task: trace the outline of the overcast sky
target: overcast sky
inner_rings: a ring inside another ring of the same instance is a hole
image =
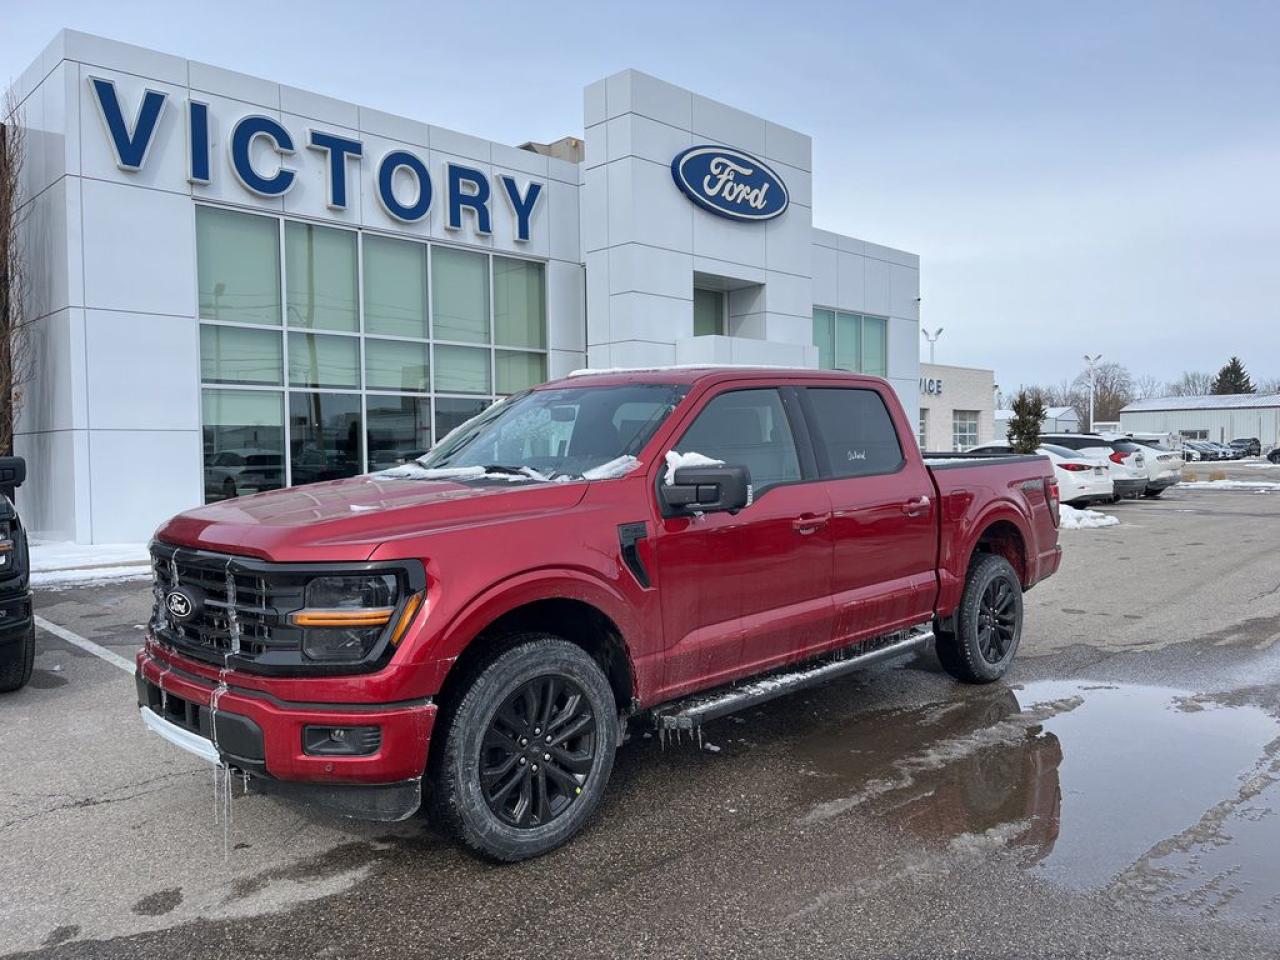
[[[1280,374],[1280,2],[866,3],[462,3],[178,3],[0,2],[0,80],[16,77],[63,25],[277,80],[510,144],[582,133],[582,87],[624,67],[634,67],[813,135],[815,225],[921,254],[922,325],[943,328],[938,361],[993,367],[1002,386],[1057,381],[1078,373],[1086,350],[1126,364],[1134,373],[1173,378],[1186,369],[1216,369],[1230,353],[1239,353],[1256,379]]]

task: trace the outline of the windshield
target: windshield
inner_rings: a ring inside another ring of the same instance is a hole
[[[532,479],[598,479],[624,474],[642,448],[683,397],[687,387],[667,384],[631,384],[608,387],[570,387],[530,391],[500,402],[452,432],[418,462],[429,470],[472,470],[477,477],[494,473],[521,474]],[[600,472],[599,468],[616,464],[619,469]]]

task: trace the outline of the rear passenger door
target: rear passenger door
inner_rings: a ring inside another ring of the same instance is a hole
[[[796,391],[771,388],[726,389],[711,398],[669,449],[698,454],[749,469],[754,494],[752,504],[737,512],[660,518],[655,542],[666,648],[664,688],[668,696],[712,685],[802,656],[805,650],[829,642],[831,635],[831,544],[828,500],[817,475]],[[662,484],[665,468],[659,470],[657,482]]]
[[[937,507],[933,482],[920,457],[907,457],[884,396],[872,387],[807,387],[803,397],[817,462],[832,509],[834,634],[836,643],[848,643],[930,619],[937,599]]]

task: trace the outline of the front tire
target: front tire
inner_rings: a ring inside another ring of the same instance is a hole
[[[18,643],[10,645],[0,660],[0,693],[14,692],[25,686],[30,680],[33,670],[35,650],[35,628],[33,624],[28,632]]]
[[[968,683],[990,683],[1003,677],[1012,662],[1020,641],[1023,618],[1023,597],[1021,584],[1012,566],[1002,557],[992,554],[982,554],[971,563],[960,603],[954,615],[954,632],[938,631],[935,645],[940,663],[951,676]]]
[[[551,634],[538,633],[512,638],[512,645],[477,674],[450,715],[444,746],[432,779],[432,813],[441,825],[475,851],[501,862],[513,862],[545,854],[571,839],[591,817],[602,796],[610,774],[619,737],[618,711],[610,684],[599,664],[581,648]]]
[[[1157,499],[1163,494],[1164,490],[1162,487],[1162,489],[1154,490],[1149,489],[1144,492],[1143,497],[1149,499]]]

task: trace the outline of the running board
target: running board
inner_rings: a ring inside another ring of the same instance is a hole
[[[931,625],[920,626],[867,640],[836,652],[815,664],[814,661],[735,686],[696,695],[655,708],[652,712],[655,725],[660,732],[699,729],[703,723],[830,680],[918,650],[935,637]]]

